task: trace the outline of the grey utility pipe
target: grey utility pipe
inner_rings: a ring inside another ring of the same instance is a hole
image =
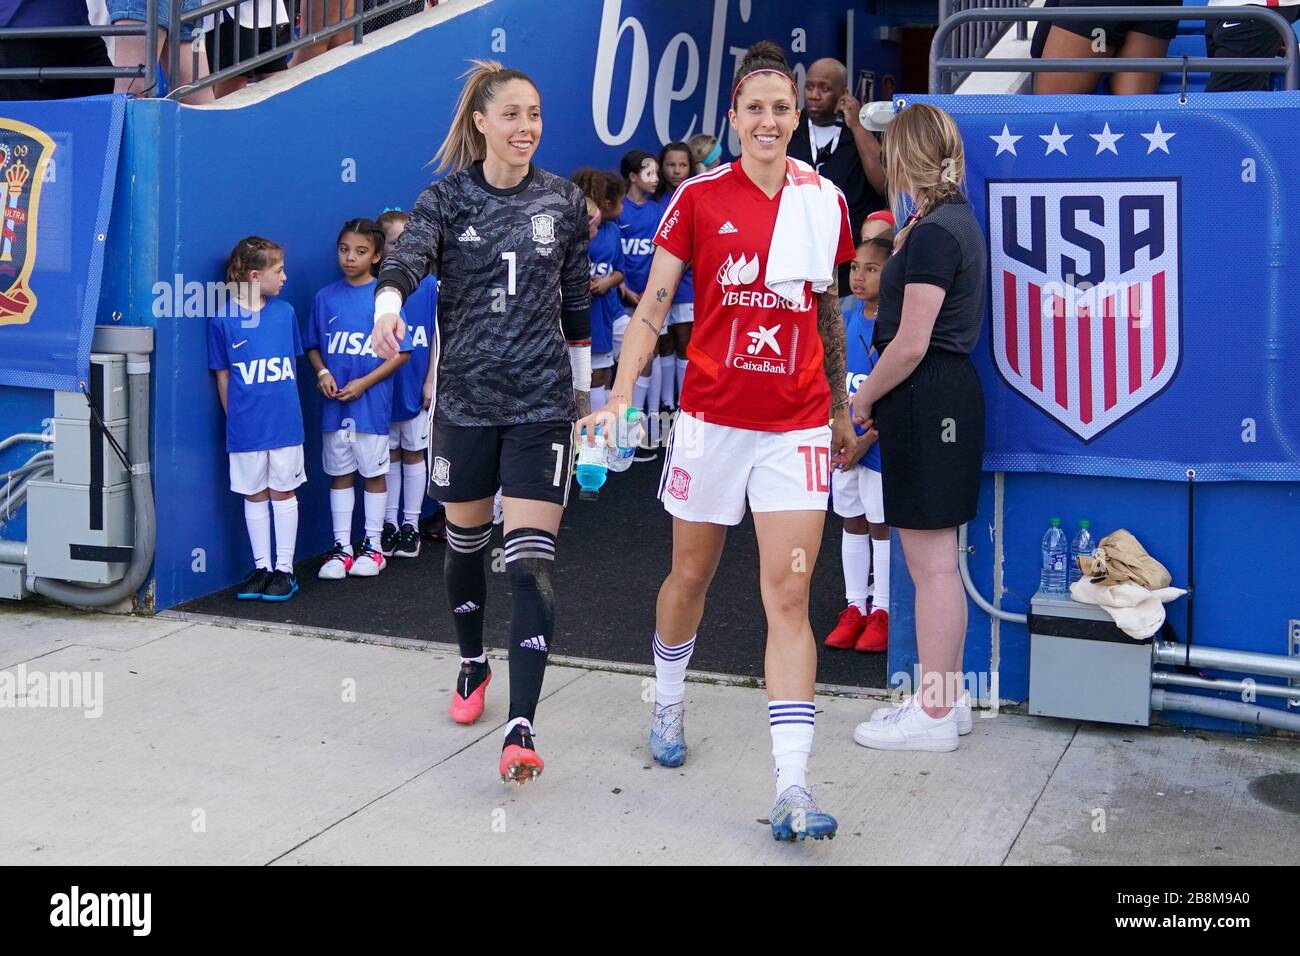
[[[978,591],[972,579],[968,565],[967,524],[962,524],[958,530],[959,571],[966,592],[981,610],[993,617],[1014,623],[1027,624],[1028,618],[1026,614],[1010,612],[995,607]]]
[[[134,542],[131,559],[125,575],[120,581],[101,587],[64,582],[43,578],[33,578],[28,585],[32,591],[65,604],[86,608],[110,606],[135,595],[144,582],[153,561],[156,541],[156,519],[150,471],[149,438],[150,405],[149,401],[150,363],[148,354],[127,354],[127,364],[130,418],[128,439],[134,518]]]
[[[54,438],[52,434],[29,433],[17,433],[6,438],[0,441],[0,452],[15,444],[22,442],[41,442],[49,444],[53,444]]]
[[[1206,697],[1168,692],[1156,687],[1151,694],[1151,708],[1155,711],[1173,711],[1191,713],[1233,721],[1251,723],[1300,733],[1300,714],[1293,714],[1257,705]]]
[[[1152,683],[1240,694],[1246,694],[1293,699],[1300,699],[1300,687],[1260,683],[1252,681],[1209,678],[1163,671],[1152,671]]]
[[[1155,643],[1153,651],[1154,663],[1166,665],[1178,665],[1289,678],[1300,679],[1300,659],[1278,655],[1233,650],[1195,645],[1189,648],[1184,645],[1165,643]]]

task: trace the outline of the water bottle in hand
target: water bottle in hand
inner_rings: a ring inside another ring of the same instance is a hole
[[[615,437],[616,443],[614,447],[607,449],[607,464],[610,471],[617,473],[625,472],[633,462],[633,457],[644,433],[644,416],[637,408],[629,407],[625,412],[623,420],[617,427]]]
[[[579,452],[576,469],[576,473],[580,488],[579,498],[586,500],[596,500],[607,478],[607,448],[603,439],[601,426],[596,427],[594,444],[588,444],[584,435],[579,435]]]
[[[1040,591],[1046,594],[1062,595],[1067,593],[1067,578],[1066,565],[1068,554],[1068,543],[1059,518],[1051,518],[1049,527],[1042,540],[1042,560],[1040,576]]]
[[[1069,564],[1069,580],[1071,584],[1083,576],[1076,559],[1081,556],[1090,556],[1096,545],[1090,526],[1090,520],[1080,520],[1079,529],[1070,545]]]

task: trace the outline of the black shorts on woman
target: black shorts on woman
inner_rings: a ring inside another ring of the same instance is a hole
[[[889,525],[903,529],[926,530],[957,527],[976,515],[984,446],[984,404],[982,388],[969,356],[978,343],[983,318],[988,256],[982,232],[966,199],[958,194],[942,198],[911,229],[882,272],[879,308],[873,343],[884,353],[901,325],[904,291],[907,284],[932,284],[945,290],[945,298],[934,324],[927,353],[906,379],[876,402],[873,411],[880,442],[885,520]]]

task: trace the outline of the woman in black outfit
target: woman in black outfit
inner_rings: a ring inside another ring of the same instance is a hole
[[[932,106],[921,103],[902,110],[892,121],[885,138],[886,168],[896,210],[901,196],[908,196],[915,211],[896,240],[896,250],[882,272],[879,310],[873,338],[881,359],[854,398],[854,418],[861,424],[874,421],[881,447],[885,521],[898,529],[916,594],[916,635],[922,675],[920,688],[900,708],[856,728],[855,740],[868,748],[951,751],[970,726],[970,703],[962,685],[966,600],[957,564],[957,528],[976,515],[984,444],[984,404],[981,386],[969,356],[978,342],[982,323],[988,258],[982,231],[963,193],[964,155],[960,133],[950,115]]]

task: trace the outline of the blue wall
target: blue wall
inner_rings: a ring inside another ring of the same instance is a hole
[[[701,131],[712,85],[711,128],[720,130],[736,55],[757,39],[772,38],[788,47],[806,37],[806,49],[790,54],[797,65],[826,55],[845,57],[846,10],[855,13],[854,67],[898,74],[898,48],[869,38],[870,28],[889,21],[865,15],[852,0],[836,0],[804,14],[776,1],[610,0],[599,6],[574,0],[541,6],[521,0],[498,0],[454,17],[393,47],[369,50],[353,62],[261,101],[238,109],[194,109],[155,99],[129,102],[97,321],[152,325],[158,330],[153,402],[155,481],[160,527],[154,582],[142,589],[146,602],[161,609],[232,584],[248,564],[240,500],[227,492],[221,413],[206,362],[203,317],[155,313],[154,283],[180,275],[184,282],[220,280],[225,256],[238,238],[256,232],[285,245],[289,282],[283,295],[304,318],[314,290],[338,277],[332,252],[338,227],[347,217],[374,216],[387,205],[409,206],[431,177],[426,165],[446,130],[467,58],[494,57],[533,74],[543,92],[546,127],[537,162],[564,175],[581,165],[614,166],[629,147],[656,150],[662,142]],[[51,393],[0,387],[2,434],[40,430],[53,405]],[[321,552],[329,546],[329,522],[307,520],[300,527],[299,555]],[[303,387],[309,462],[319,462],[316,392]],[[318,477],[300,491],[305,515],[327,515],[326,483]],[[0,454],[0,468],[14,467],[40,448],[29,444]],[[596,79],[603,21],[611,60],[604,85]],[[5,539],[26,538],[25,512],[0,527]],[[598,137],[593,113],[604,115],[612,134]]]
[[[238,109],[193,109],[155,100],[130,103],[101,301],[101,322],[120,310],[124,322],[157,325],[154,409],[154,473],[160,525],[154,599],[159,609],[228,586],[242,574],[249,558],[239,497],[228,493],[221,413],[206,362],[203,318],[154,317],[153,283],[180,274],[188,281],[218,280],[225,255],[239,237],[257,232],[286,246],[288,282],[283,295],[304,318],[315,289],[337,278],[333,249],[338,226],[348,218],[411,202],[431,176],[426,166],[444,132],[467,57],[494,56],[533,74],[541,87],[546,127],[537,162],[560,173],[591,164],[613,167],[628,147],[656,148],[664,140],[700,130],[711,83],[717,89],[711,121],[720,123],[736,51],[763,37],[790,44],[795,29],[806,30],[807,50],[793,55],[797,63],[843,53],[844,11],[861,6],[846,0],[799,7],[781,2],[606,0],[606,42],[623,23],[606,105],[597,68],[602,23],[587,3],[498,0],[261,101]],[[1196,634],[1199,642],[1283,654],[1286,618],[1299,616],[1300,549],[1289,546],[1300,521],[1297,485],[1226,484],[1198,486]],[[1036,582],[1039,539],[1049,517],[1091,518],[1098,529],[1129,527],[1182,583],[1186,570],[1186,489],[1180,484],[1026,474],[1005,476],[1005,607],[1022,612]],[[326,483],[320,472],[316,396],[309,376],[300,382],[308,433],[309,483],[303,488],[299,556],[319,552],[330,544]],[[890,671],[910,671],[916,659],[910,583],[898,548]],[[1000,626],[1000,689],[1003,699],[1023,700],[1027,694],[1028,650],[1024,627]],[[992,596],[993,478],[986,475],[979,517],[971,526],[972,574],[984,594]],[[49,394],[0,388],[2,431],[37,430],[53,405]],[[855,65],[898,74],[897,50],[866,39],[872,20],[856,15]],[[991,642],[990,620],[972,605],[966,669],[988,671]],[[598,135],[595,112],[613,132],[623,127],[630,89],[648,91],[639,111],[632,109],[627,135]],[[676,35],[687,34],[698,52],[697,75],[689,84],[687,43]],[[0,529],[6,539],[26,535],[22,516]],[[1183,633],[1186,603],[1171,605],[1171,621]],[[19,449],[0,458],[7,468],[35,449]],[[656,129],[655,102],[668,123],[667,138]],[[680,102],[669,99],[669,88],[688,88]],[[679,59],[660,68],[670,47]],[[644,60],[635,52],[644,35]]]

